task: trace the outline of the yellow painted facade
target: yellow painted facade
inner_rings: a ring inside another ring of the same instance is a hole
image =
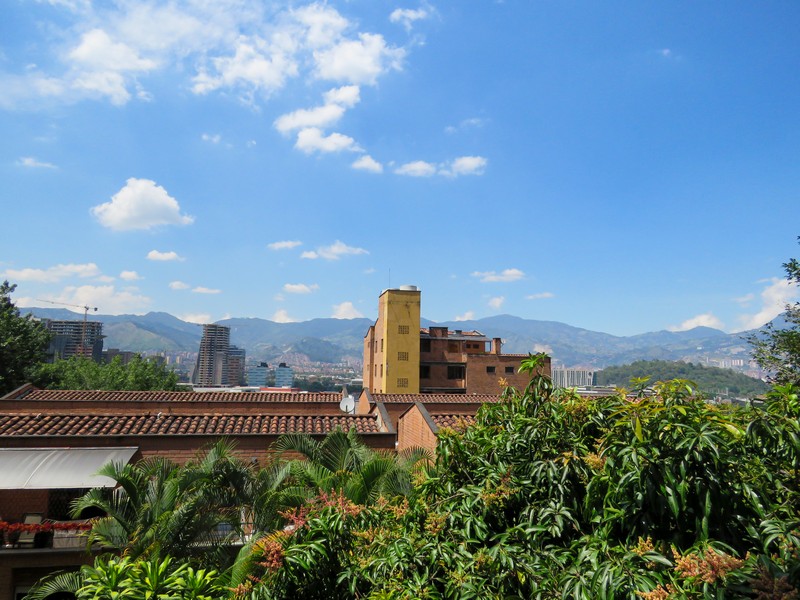
[[[383,393],[406,393],[415,394],[419,393],[420,337],[420,292],[417,288],[409,289],[388,289],[379,297],[379,315],[375,330],[375,336],[380,348],[382,381],[380,382]]]

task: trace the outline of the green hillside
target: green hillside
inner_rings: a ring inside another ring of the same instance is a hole
[[[654,360],[652,361],[637,361],[627,365],[608,367],[596,374],[596,385],[603,385],[628,387],[632,378],[649,377],[651,382],[675,379],[687,379],[694,382],[702,392],[710,395],[725,394],[726,390],[729,395],[740,397],[752,397],[765,393],[770,387],[762,381],[731,370],[683,362]]]

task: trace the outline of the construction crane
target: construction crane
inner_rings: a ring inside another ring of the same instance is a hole
[[[81,345],[80,352],[81,356],[86,356],[86,336],[88,313],[91,310],[97,313],[98,307],[91,307],[87,305],[78,305],[62,302],[40,299],[36,299],[36,301],[50,303],[50,304],[66,306],[83,309],[84,313],[81,337]]]

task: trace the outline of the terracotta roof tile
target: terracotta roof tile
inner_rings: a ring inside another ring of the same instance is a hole
[[[353,427],[360,433],[380,433],[376,417],[372,415],[343,415],[339,416],[325,415],[174,415],[170,414],[150,415],[96,415],[38,414],[0,414],[0,437],[33,436],[97,436],[120,435],[212,435],[273,434],[293,432],[326,433],[340,427],[346,431]]]
[[[500,396],[489,394],[378,394],[374,393],[370,395],[375,402],[392,403],[409,403],[420,402],[424,404],[429,403],[450,403],[454,404],[471,403],[496,403],[500,401]]]
[[[332,392],[307,393],[299,392],[179,392],[157,391],[127,391],[33,390],[20,399],[27,401],[103,402],[116,401],[128,403],[153,402],[164,403],[210,402],[229,403],[247,402],[260,403],[339,403],[343,397],[340,393]]]
[[[438,427],[441,428],[446,427],[458,430],[461,430],[476,423],[476,419],[474,415],[464,414],[431,414],[431,418]]]

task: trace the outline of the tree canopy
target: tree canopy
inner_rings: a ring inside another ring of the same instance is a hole
[[[90,390],[177,390],[178,376],[164,365],[151,360],[147,360],[137,356],[125,365],[118,356],[108,363],[97,363],[86,357],[75,357],[65,360],[58,360],[51,364],[42,364],[35,370],[34,381],[38,386],[49,389]]]
[[[663,361],[655,360],[653,361],[637,361],[627,365],[607,367],[596,374],[596,385],[611,385],[619,387],[626,387],[632,379],[645,378],[652,382],[676,379],[686,379],[694,382],[699,391],[710,395],[723,394],[738,396],[752,397],[764,394],[770,389],[769,385],[759,380],[731,370],[683,362]]]
[[[748,339],[753,349],[753,357],[763,369],[771,373],[770,377],[772,381],[778,384],[800,384],[800,301],[786,306],[784,317],[788,326],[784,328],[775,327],[772,323],[767,324],[761,331],[751,335]],[[785,271],[788,282],[793,285],[800,285],[800,261],[793,258],[782,265]]]
[[[16,287],[5,280],[0,286],[0,396],[29,381],[34,369],[44,358],[50,336],[43,324],[33,319],[32,315],[22,316],[10,297]]]

